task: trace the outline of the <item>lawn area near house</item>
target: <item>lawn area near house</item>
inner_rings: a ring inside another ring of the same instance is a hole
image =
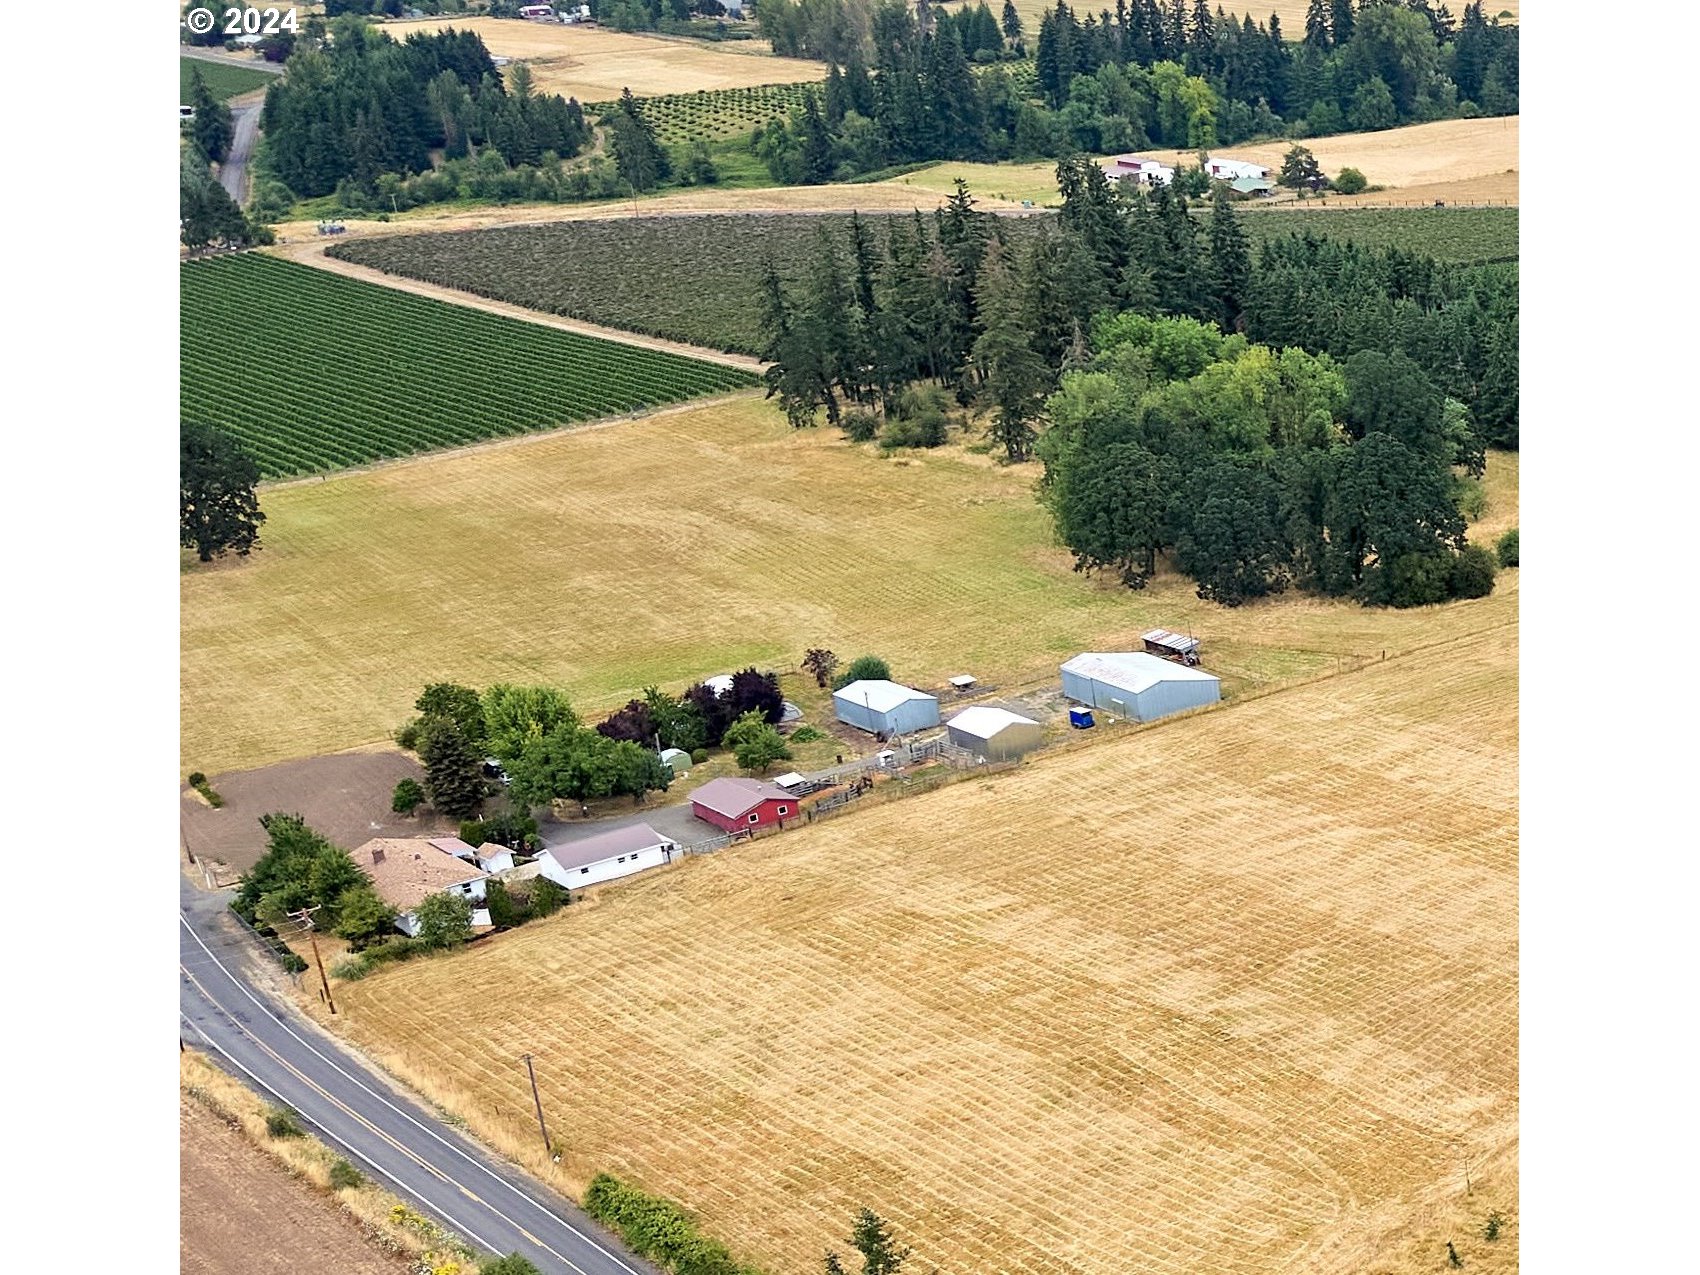
[[[1516,572],[1484,600],[1396,613],[1300,596],[1229,610],[1198,600],[1186,579],[1164,574],[1138,594],[1074,574],[1033,494],[1038,464],[1009,467],[956,447],[884,458],[825,429],[792,431],[776,407],[752,395],[600,428],[567,432],[262,490],[263,546],[252,558],[187,570],[180,580],[183,766],[214,774],[381,741],[406,719],[423,683],[547,682],[563,687],[584,715],[600,717],[651,683],[676,691],[704,676],[743,667],[794,669],[808,647],[827,645],[846,659],[871,651],[888,659],[896,677],[932,687],[963,671],[1004,687],[1057,678],[1057,664],[1083,649],[1120,649],[1153,625],[1196,632],[1228,696],[1420,645],[1515,614]],[[1504,457],[1491,458],[1488,519],[1515,507],[1515,484],[1497,481]]]

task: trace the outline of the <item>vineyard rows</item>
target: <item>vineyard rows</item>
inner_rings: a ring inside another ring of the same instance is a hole
[[[268,479],[335,468],[630,412],[753,384],[754,377],[736,369],[546,328],[369,285],[263,255],[245,254],[186,264],[181,273],[181,414],[222,426],[244,441]]]
[[[786,283],[800,285],[817,251],[822,228],[843,251],[849,214],[707,214],[567,223],[373,239],[336,245],[330,255],[388,272],[539,310],[711,348],[759,356],[757,285],[763,264],[770,256]],[[1274,236],[1310,231],[1375,246],[1396,245],[1452,261],[1515,259],[1517,252],[1517,209],[1252,211],[1240,217],[1253,244]],[[1005,220],[1004,232],[1013,239],[1038,232],[1048,218],[1028,217]],[[882,249],[888,214],[868,214],[864,218]]]
[[[794,107],[801,108],[807,83],[757,85],[639,98],[644,118],[653,125],[661,142],[672,145],[699,139],[714,141],[747,135],[774,118],[785,116]],[[618,102],[600,102],[586,105],[587,114],[603,115],[617,108]]]

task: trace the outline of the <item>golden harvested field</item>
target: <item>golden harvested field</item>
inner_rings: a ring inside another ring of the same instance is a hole
[[[757,48],[618,32],[609,29],[536,23],[516,19],[468,18],[434,18],[385,23],[384,30],[400,41],[411,31],[453,28],[477,33],[492,54],[528,62],[538,89],[590,102],[616,99],[627,86],[638,96],[765,84],[823,81],[828,71],[823,63],[772,56],[764,41]]]
[[[1078,651],[1128,639],[1154,624],[1197,630],[1229,694],[1335,667],[1339,658],[1408,648],[1441,639],[1458,621],[1451,610],[1371,611],[1352,604],[1297,598],[1230,611],[1198,600],[1185,580],[1168,576],[1138,594],[1075,575],[1032,494],[1038,465],[1007,468],[954,447],[887,460],[826,430],[791,431],[774,405],[753,396],[263,490],[263,548],[249,560],[186,570],[181,582],[182,764],[213,774],[382,740],[406,718],[421,685],[430,681],[542,680],[562,686],[585,712],[607,712],[650,682],[672,687],[752,662],[790,670],[809,646],[885,654],[898,676],[933,685],[962,670],[1005,685],[1056,677],[1056,665]]]
[[[1430,616],[1440,647],[1033,761],[1020,769],[775,837],[633,881],[465,955],[392,967],[338,992],[345,1026],[399,1073],[516,1152],[533,1136],[521,1051],[532,1051],[569,1186],[605,1169],[682,1201],[740,1254],[781,1272],[809,1270],[864,1204],[889,1217],[926,1270],[1074,1275],[1223,1275],[1280,1270],[1361,1275],[1439,1271],[1448,1237],[1474,1272],[1517,1270],[1516,1228],[1490,1246],[1478,1234],[1489,1208],[1515,1217],[1518,1131],[1517,600],[1512,591]]]
[[[1304,141],[1326,173],[1334,175],[1344,166],[1358,167],[1370,182],[1390,189],[1348,201],[1332,195],[1328,203],[1382,203],[1401,200],[1423,202],[1429,199],[1517,201],[1516,171],[1519,165],[1520,116],[1487,119],[1442,121],[1370,133],[1347,134]],[[949,194],[956,176],[967,178],[973,191],[1054,204],[1059,202],[1052,161],[1028,164],[981,165],[947,162],[886,182]],[[1293,142],[1278,141],[1218,148],[1218,155],[1264,164],[1276,170]],[[1168,164],[1197,165],[1194,152],[1156,150],[1139,152]]]

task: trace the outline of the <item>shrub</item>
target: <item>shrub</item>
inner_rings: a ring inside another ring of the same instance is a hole
[[[328,1174],[332,1190],[353,1189],[360,1187],[364,1182],[364,1176],[346,1160],[339,1158],[332,1166]]]
[[[946,442],[948,419],[941,410],[929,408],[912,417],[902,417],[888,422],[879,439],[882,448],[934,448]]]
[[[889,666],[883,658],[865,654],[853,661],[844,672],[834,680],[833,687],[836,691],[857,680],[890,680],[891,674]]]
[[[1403,554],[1384,567],[1378,568],[1373,577],[1366,575],[1366,584],[1371,586],[1371,598],[1378,591],[1384,591],[1382,601],[1396,609],[1435,604],[1445,601],[1449,595],[1452,576],[1452,560],[1449,554],[1441,552]]]
[[[691,751],[691,758],[693,765],[701,765],[706,763],[709,758],[708,750],[704,748],[699,748]]]
[[[189,774],[187,778],[188,785],[193,788],[199,789],[203,787],[207,784],[207,778],[202,772],[196,771]]]
[[[533,879],[530,901],[530,908],[533,916],[542,917],[550,915],[570,902],[570,895],[569,891],[548,877],[539,876]]]
[[[515,1253],[480,1263],[480,1275],[542,1275],[538,1267],[522,1255]]]
[[[871,441],[878,436],[880,429],[880,420],[877,414],[864,410],[855,410],[847,413],[841,417],[841,427],[846,437],[852,442],[863,443]]]
[[[1519,528],[1512,528],[1501,536],[1497,543],[1496,551],[1499,564],[1504,567],[1517,567],[1519,563]]]
[[[1492,592],[1497,565],[1494,555],[1480,546],[1467,545],[1451,563],[1450,592],[1454,598],[1484,598]]]
[[[331,977],[341,981],[350,982],[359,980],[370,974],[375,967],[367,956],[346,958],[333,964],[328,971]]]
[[[395,734],[395,739],[398,746],[407,751],[417,751],[420,740],[420,721],[415,719],[397,730]]]
[[[300,1124],[296,1113],[286,1107],[273,1107],[268,1110],[266,1117],[266,1127],[268,1135],[275,1138],[296,1138],[305,1136],[305,1131]]]
[[[307,961],[292,951],[286,950],[279,955],[279,962],[287,973],[296,974],[304,972],[308,967]]]
[[[1333,183],[1336,190],[1343,194],[1352,195],[1363,192],[1368,186],[1367,180],[1362,172],[1352,167],[1344,167]]]
[[[699,1233],[695,1221],[679,1206],[663,1198],[652,1196],[600,1172],[588,1185],[581,1204],[590,1216],[613,1227],[634,1251],[681,1275],[754,1275],[750,1268],[737,1264],[722,1244]]]
[[[792,742],[802,744],[816,742],[828,738],[825,733],[812,726],[806,725],[795,730],[790,737]]]
[[[1497,1241],[1500,1236],[1504,1220],[1502,1215],[1495,1209],[1489,1213],[1485,1222],[1482,1233],[1484,1239],[1490,1242]]]
[[[414,778],[408,777],[400,780],[393,791],[392,800],[392,813],[410,816],[425,799],[425,794],[420,784]]]

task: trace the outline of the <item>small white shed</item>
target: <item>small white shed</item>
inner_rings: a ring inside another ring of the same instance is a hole
[[[976,706],[964,710],[945,723],[950,742],[990,761],[1014,760],[1042,744],[1043,728],[1039,722],[1008,710],[989,706]]]

